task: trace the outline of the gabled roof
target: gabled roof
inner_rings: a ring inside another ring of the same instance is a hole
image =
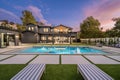
[[[72,28],[61,24],[57,26],[52,27],[54,28],[62,26],[67,28],[72,29]]]

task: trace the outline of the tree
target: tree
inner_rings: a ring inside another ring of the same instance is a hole
[[[120,17],[116,18],[111,19],[114,21],[115,21],[115,25],[114,29],[119,29],[120,31]]]
[[[107,37],[120,37],[120,17],[116,18],[111,19],[115,22],[114,26],[116,27],[114,27],[110,30],[106,30],[106,33]]]
[[[100,28],[99,25],[100,27],[100,22],[96,19],[95,19],[91,16],[89,17],[88,17],[83,21],[84,22],[80,24],[80,34],[81,32],[80,37],[83,38],[98,38],[103,37],[103,33]]]
[[[37,25],[42,26],[46,25],[42,22],[37,22]]]
[[[24,26],[28,24],[29,23],[36,24],[36,21],[33,15],[31,14],[33,13],[27,10],[25,10],[22,12],[22,16],[21,19]]]
[[[26,30],[26,27],[20,24],[17,24],[17,29],[18,31],[22,31]]]

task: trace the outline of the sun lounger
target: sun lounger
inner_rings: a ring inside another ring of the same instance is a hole
[[[100,69],[96,66],[92,64],[78,64],[78,70],[82,75],[85,80],[114,80],[112,78]]]
[[[10,80],[40,80],[41,77],[45,69],[45,64],[30,64],[28,65],[17,74]]]

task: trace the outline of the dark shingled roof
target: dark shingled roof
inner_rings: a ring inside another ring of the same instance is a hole
[[[38,28],[51,28],[51,26],[47,26],[43,25],[44,26],[38,26]]]

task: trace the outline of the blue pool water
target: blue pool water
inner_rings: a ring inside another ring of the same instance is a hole
[[[24,54],[36,54],[34,53],[41,54],[106,54],[106,53],[100,50],[95,49],[87,47],[68,47],[62,46],[64,47],[34,47],[25,49],[21,51],[20,52]]]

